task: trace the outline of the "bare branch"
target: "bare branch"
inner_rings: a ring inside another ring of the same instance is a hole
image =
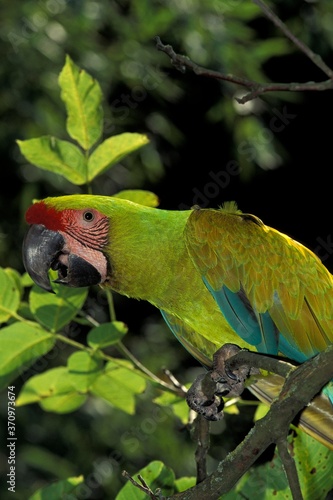
[[[235,98],[240,104],[244,104],[249,101],[267,92],[280,91],[323,91],[333,89],[333,80],[331,79],[321,82],[315,82],[311,81],[304,83],[261,83],[244,78],[229,74],[225,74],[202,67],[193,62],[188,57],[176,53],[171,45],[164,45],[161,41],[160,37],[156,36],[155,39],[157,49],[165,53],[170,57],[172,65],[177,69],[183,73],[188,69],[192,71],[197,75],[220,80],[227,81],[246,88],[250,90],[250,92],[241,98],[235,97]]]
[[[316,65],[331,79],[333,78],[333,69],[329,68],[319,55],[315,53],[307,46],[296,37],[282,21],[262,0],[253,0],[253,2],[260,7],[263,12],[285,35],[288,38]]]
[[[174,500],[198,500],[204,497],[213,499],[228,492],[254,463],[261,454],[273,443],[278,443],[285,460],[286,459],[282,442],[288,433],[289,425],[296,416],[333,376],[333,345],[329,345],[327,349],[290,372],[279,396],[272,404],[270,410],[265,417],[257,421],[242,443],[219,464],[216,471],[199,484],[185,492],[179,493],[170,498]],[[296,492],[297,486],[293,477],[293,487]]]
[[[193,438],[197,441],[197,447],[195,453],[195,457],[197,468],[197,483],[202,482],[207,477],[207,473],[206,464],[207,454],[209,450],[210,442],[210,422],[201,415],[198,414],[194,422],[195,429]]]
[[[296,365],[284,360],[279,359],[275,357],[261,354],[242,349],[238,353],[226,360],[226,368],[231,371],[233,371],[238,368],[245,365],[249,366],[253,369],[254,368],[261,369],[277,374],[284,378],[288,376],[291,371],[296,368]]]
[[[179,390],[180,395],[185,396],[187,392],[187,388],[179,382],[176,378],[171,372],[171,371],[166,368],[162,368],[164,373],[168,378],[174,387],[178,390]]]
[[[302,494],[296,466],[295,462],[293,458],[289,452],[288,448],[287,435],[285,437],[277,441],[277,448],[286,474],[289,482],[290,489],[292,493],[293,500],[303,500],[303,496]]]
[[[153,500],[158,500],[162,498],[158,491],[156,495],[149,487],[145,481],[142,477],[142,476],[138,475],[138,480],[139,478],[140,482],[139,484],[134,478],[132,478],[128,472],[124,470],[121,474],[128,479],[135,487],[142,491],[146,494]]]

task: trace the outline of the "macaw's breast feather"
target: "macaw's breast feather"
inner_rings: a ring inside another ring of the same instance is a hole
[[[222,208],[218,210],[194,210],[189,218],[184,233],[188,251],[205,284],[215,299],[228,322],[241,338],[255,347],[258,351],[275,355],[280,354],[300,362],[313,356],[333,342],[333,283],[332,276],[313,252],[284,234],[263,224],[257,217]]]

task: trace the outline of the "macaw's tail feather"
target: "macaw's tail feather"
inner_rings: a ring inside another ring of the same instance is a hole
[[[332,407],[333,405],[333,381],[331,381],[324,387],[323,392],[329,399],[330,400]],[[332,431],[333,433],[333,430]]]
[[[300,415],[297,425],[310,435],[333,451],[333,406],[325,395],[320,395],[315,398],[303,411]],[[247,388],[264,403],[269,404],[279,395],[284,382],[284,378],[272,374],[258,381]]]

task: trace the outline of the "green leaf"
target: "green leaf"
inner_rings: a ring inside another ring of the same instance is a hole
[[[290,51],[290,45],[287,39],[283,38],[270,38],[272,39],[260,40],[258,44],[253,44],[251,49],[254,57],[258,62],[259,64],[263,64],[267,60],[273,57],[280,56],[286,54]]]
[[[37,324],[34,326],[17,322],[0,330],[0,388],[6,387],[10,381],[14,380],[19,374],[24,372],[36,359],[45,354],[55,345],[55,336],[43,330]]]
[[[20,291],[18,285],[16,281],[9,271],[2,268],[0,268],[0,323],[6,322],[10,318],[12,314],[16,312],[19,306],[20,300]]]
[[[34,282],[31,278],[27,272],[25,272],[21,277],[21,285],[24,287],[31,287],[34,283]]]
[[[161,406],[165,406],[171,408],[175,415],[180,419],[183,424],[187,424],[189,420],[189,407],[184,398],[171,393],[165,391],[161,395],[154,399],[155,403]]]
[[[128,200],[141,205],[150,207],[155,208],[159,205],[159,199],[157,195],[152,192],[144,190],[123,190],[113,195],[114,197]]]
[[[267,414],[270,408],[268,404],[260,403],[259,403],[255,412],[253,419],[254,422],[261,419],[262,418]]]
[[[135,414],[135,395],[143,392],[146,386],[145,379],[135,371],[133,365],[129,362],[121,360],[117,360],[117,363],[111,361],[107,363],[104,374],[97,378],[91,387],[91,393],[103,398],[114,406],[129,414]]]
[[[55,367],[41,374],[36,375],[30,378],[24,385],[20,393],[16,403],[19,406],[38,402],[44,410],[59,413],[67,413],[73,411],[82,405],[86,401],[86,396],[79,394],[74,386],[72,378],[69,374],[67,367]]]
[[[66,480],[61,480],[48,486],[38,489],[34,494],[29,497],[29,500],[58,500],[68,495],[73,494],[73,499],[75,496],[75,490],[77,486],[83,483],[85,477],[81,476],[67,478]]]
[[[104,348],[108,346],[116,343],[122,340],[124,336],[128,331],[127,326],[123,322],[116,321],[109,323],[105,323],[95,328],[91,329],[87,337],[87,341],[89,345],[93,348]]]
[[[263,500],[270,500],[273,498],[279,500],[292,500],[292,498],[285,473],[281,461],[279,457],[275,457],[273,461],[250,469],[247,473],[243,475],[234,488],[227,493],[223,495],[223,500],[241,500],[245,498],[253,498]]]
[[[101,359],[97,359],[86,352],[80,351],[82,352],[76,352],[70,356],[67,363],[68,367],[68,374],[70,378],[71,382],[75,389],[81,393],[87,393],[90,386],[97,377],[100,376],[103,368],[103,363]]]
[[[142,469],[132,477],[140,484],[139,475],[143,478],[152,491],[155,492],[157,489],[161,489],[161,496],[166,496],[168,497],[174,493],[175,474],[172,469],[163,464],[161,461],[154,461]],[[115,500],[147,500],[147,495],[136,487],[131,482],[127,482],[117,495]]]
[[[84,150],[89,150],[98,140],[101,137],[103,128],[103,111],[101,105],[102,97],[102,92],[99,83],[87,73],[74,64],[71,58],[67,55],[65,64],[59,76],[59,84],[61,88],[61,98],[65,104],[68,117],[66,126],[69,135],[79,143]]]
[[[93,180],[96,176],[101,174],[118,162],[124,157],[149,143],[149,140],[147,136],[137,133],[123,133],[107,139],[98,146],[93,152],[89,158],[88,163],[88,181]]]
[[[4,269],[4,270],[8,277],[13,280],[18,291],[20,296],[20,300],[22,298],[24,290],[23,291],[23,286],[21,280],[21,276],[19,272],[15,269],[8,267]],[[1,301],[0,303],[1,305]]]
[[[86,288],[71,288],[60,285],[53,284],[56,294],[49,293],[37,286],[33,286],[30,292],[29,299],[30,308],[36,319],[47,328],[53,332],[57,332],[74,318],[83,305],[87,297],[88,289]]]
[[[17,143],[23,156],[31,163],[44,170],[50,171],[56,174],[60,174],[72,183],[78,185],[86,183],[87,179],[86,169],[87,169],[86,159],[82,152],[78,147],[71,143],[51,136],[43,136],[23,141],[18,140]]]
[[[224,413],[231,415],[239,415],[240,413],[238,405],[238,402],[236,398],[225,398],[225,402],[224,407],[223,409]]]
[[[297,467],[301,488],[304,498],[326,498],[327,494],[333,487],[333,477],[332,473],[333,467],[333,451],[328,448],[301,430],[297,428],[297,436],[294,441],[294,457]]]
[[[175,482],[176,491],[178,492],[182,492],[187,490],[190,488],[195,486],[196,484],[196,478],[194,477],[181,477],[183,478],[176,479]]]
[[[290,435],[290,444],[291,452],[295,462],[302,492],[304,498],[309,499],[326,498],[327,494],[333,487],[333,478],[332,474],[333,462],[333,452],[313,438],[299,429],[297,429],[297,436],[294,440]],[[259,498],[262,500],[270,500],[273,498],[277,500],[292,500],[292,496],[279,454],[275,453],[272,462],[252,468],[242,477],[233,490],[222,496],[224,500],[240,500],[244,498]]]
[[[63,414],[72,412],[76,410],[84,404],[87,399],[85,395],[81,395],[74,391],[72,392],[67,392],[62,395],[56,395],[45,399],[40,402],[40,405],[43,410],[55,413]]]
[[[56,449],[54,450],[44,447],[39,446],[38,441],[34,443],[30,442],[31,443],[25,442],[23,447],[20,450],[20,458],[27,468],[38,470],[40,475],[44,475],[49,478],[52,478],[52,484],[59,480],[64,480],[75,475],[77,472],[76,464],[73,463],[70,456],[64,457],[62,453],[58,454]],[[47,415],[45,419],[49,421],[49,417]],[[27,413],[32,414],[33,410],[28,412]],[[67,500],[71,500],[68,497]]]

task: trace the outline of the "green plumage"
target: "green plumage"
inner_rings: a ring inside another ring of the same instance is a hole
[[[289,237],[265,225],[255,216],[241,213],[233,202],[217,210],[196,208],[186,211],[168,211],[148,207],[113,197],[75,195],[45,199],[41,203],[61,216],[62,212],[94,209],[106,216],[109,222],[109,238],[103,252],[109,258],[110,274],[102,286],[107,286],[124,295],[148,301],[161,310],[166,322],[183,345],[202,363],[209,366],[215,351],[224,344],[230,342],[249,349],[287,357],[300,362],[312,357],[333,342],[333,277],[313,252]],[[47,228],[47,215],[42,222]]]

